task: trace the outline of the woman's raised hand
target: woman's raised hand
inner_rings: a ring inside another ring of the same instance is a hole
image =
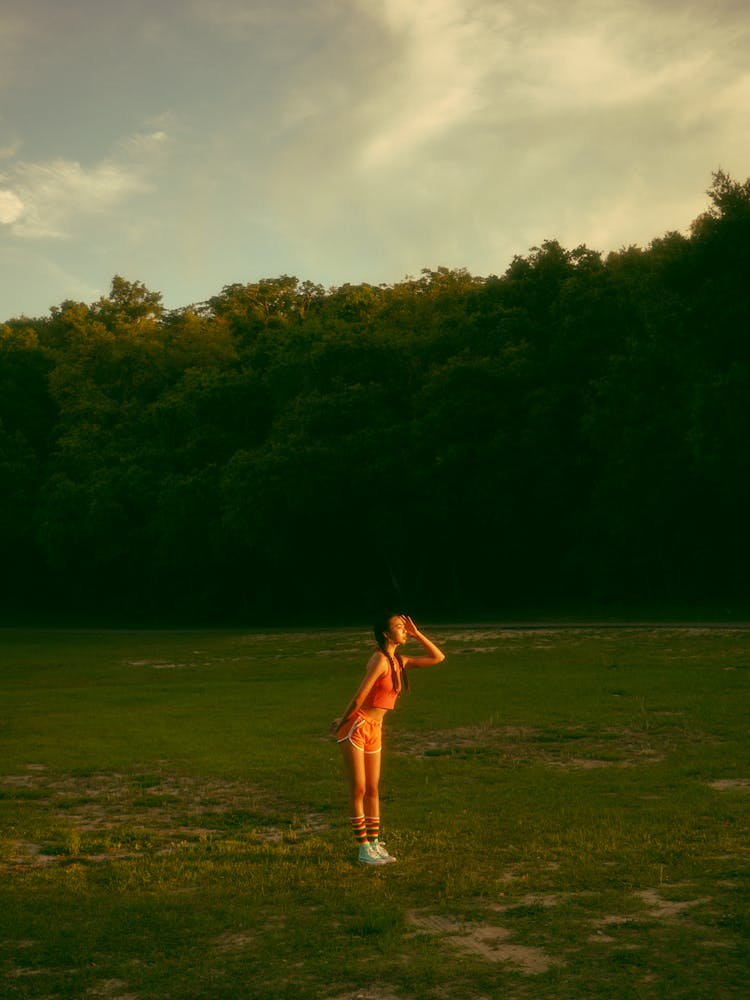
[[[403,622],[405,630],[408,636],[415,637],[420,633],[410,616],[404,614],[403,618]]]

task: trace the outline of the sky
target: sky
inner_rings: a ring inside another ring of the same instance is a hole
[[[92,303],[107,292],[115,274],[159,292],[170,309],[204,301],[228,286],[287,274],[328,287],[352,283],[390,284],[438,267],[465,268],[475,275],[503,274],[513,259],[548,239],[605,253],[688,228],[709,205],[707,191],[718,168],[742,182],[750,175],[750,9],[746,0],[0,0],[0,318],[43,316],[67,299]]]

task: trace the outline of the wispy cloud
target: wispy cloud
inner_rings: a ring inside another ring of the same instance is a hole
[[[23,202],[14,191],[5,189],[0,189],[0,223],[8,225],[16,222],[23,212],[24,208]]]
[[[653,3],[648,0],[579,0],[563,5],[531,0],[361,0],[347,7],[359,15],[345,25],[326,21],[333,44],[312,51],[296,70],[292,85],[277,94],[276,121],[286,126],[282,140],[271,151],[273,166],[265,189],[278,233],[316,268],[322,258],[349,276],[352,258],[360,259],[362,276],[377,279],[388,260],[391,276],[403,261],[410,272],[432,262],[490,271],[544,238],[557,237],[572,246],[585,241],[602,251],[649,239],[669,229],[686,227],[705,204],[705,188],[726,150],[750,149],[748,78],[744,60],[750,20],[721,17],[725,4]]]
[[[4,145],[0,146],[0,160],[8,160],[16,157],[20,148],[20,143],[17,139],[12,141],[6,141]]]
[[[614,112],[631,107],[655,111],[688,97],[699,102],[722,75],[730,80],[736,72],[738,51],[736,30],[723,26],[714,9],[696,7],[685,19],[668,4],[663,8],[638,0],[573,2],[565,5],[516,1],[471,3],[467,0],[383,0],[369,7],[388,29],[392,48],[392,73],[372,96],[372,121],[379,119],[365,148],[365,162],[374,166],[468,123],[480,128],[524,117],[528,120],[602,109]]]
[[[115,6],[84,0],[5,0],[0,13],[0,91],[5,99],[0,134],[0,220],[5,300],[26,302],[17,289],[38,270],[40,289],[56,282],[42,257],[98,287],[110,273],[133,274],[161,288],[175,305],[209,295],[224,282],[286,271],[326,282],[396,280],[427,265],[465,266],[477,273],[502,272],[512,257],[549,237],[606,251],[686,226],[705,207],[711,171],[719,166],[744,178],[750,158],[750,14],[743,0],[283,0],[136,0]]]
[[[481,104],[481,86],[486,73],[500,53],[495,50],[492,60],[488,59],[486,28],[487,16],[474,17],[462,0],[386,0],[382,7],[383,21],[391,37],[392,59],[387,84],[381,92],[373,95],[371,119],[378,122],[363,150],[362,162],[367,167],[376,167],[403,156],[438,135],[446,133],[479,111]],[[499,14],[494,20],[504,21]]]
[[[5,176],[12,183],[0,196],[0,220],[10,227],[13,235],[31,239],[64,239],[72,236],[80,219],[109,213],[119,207],[132,195],[148,191],[151,186],[151,175],[156,159],[168,141],[168,135],[161,129],[147,133],[135,134],[120,142],[112,155],[88,167],[79,162],[60,158],[41,163],[23,161],[13,164]]]

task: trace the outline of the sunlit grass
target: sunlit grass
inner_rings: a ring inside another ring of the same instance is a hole
[[[8,632],[0,634],[3,701],[0,707],[0,995],[11,997],[259,998],[457,998],[740,997],[749,965],[750,751],[747,744],[750,631],[726,629],[509,630],[489,628],[435,630],[449,657],[442,667],[414,675],[412,691],[389,720],[383,779],[384,836],[398,863],[378,872],[358,869],[348,827],[338,752],[326,731],[357,683],[370,646],[366,629],[268,633]]]

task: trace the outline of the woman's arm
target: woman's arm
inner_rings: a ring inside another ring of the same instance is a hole
[[[335,732],[347,720],[355,714],[364,702],[376,681],[385,674],[388,667],[387,659],[381,651],[376,651],[370,659],[366,668],[366,674],[356,693],[347,706],[341,718],[334,719],[331,728]]]
[[[445,660],[445,656],[435,643],[422,634],[409,616],[404,616],[404,625],[408,636],[413,638],[421,643],[427,655],[421,656],[403,656],[402,660],[405,668],[423,668],[437,665]]]

